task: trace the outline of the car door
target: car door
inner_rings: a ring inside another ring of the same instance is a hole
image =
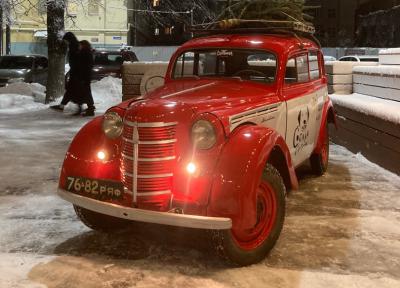
[[[314,149],[316,141],[317,117],[317,101],[318,103],[317,89],[315,89],[315,83],[310,79],[309,56],[308,50],[292,55],[288,60],[286,66],[285,81],[282,93],[286,103],[287,109],[287,117],[286,142],[291,153],[293,163],[295,168],[309,158]]]

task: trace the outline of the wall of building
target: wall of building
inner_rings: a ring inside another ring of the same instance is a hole
[[[67,16],[65,22],[65,30],[75,33],[79,40],[88,40],[94,47],[115,48],[119,47],[123,44],[127,44],[127,38],[129,27],[127,20],[127,9],[125,0],[82,0],[81,3],[69,1],[67,9]],[[11,29],[11,50],[12,54],[47,54],[46,38],[42,35],[47,31],[46,22],[46,9],[41,5],[47,0],[27,0],[17,9],[13,9],[18,12],[13,17],[14,23]],[[26,7],[31,7],[31,2],[38,4],[32,9],[26,9]]]

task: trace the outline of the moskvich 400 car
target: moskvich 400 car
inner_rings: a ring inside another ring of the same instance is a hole
[[[129,224],[128,220],[208,230],[218,253],[236,264],[247,265],[261,261],[274,246],[281,232],[285,216],[285,199],[288,191],[299,187],[295,169],[306,162],[310,162],[314,174],[322,175],[328,167],[329,150],[328,123],[335,123],[335,114],[327,92],[327,85],[322,54],[319,45],[309,37],[285,33],[254,31],[250,32],[233,31],[193,39],[178,49],[171,59],[165,78],[165,85],[138,99],[129,100],[109,109],[104,116],[95,118],[79,131],[66,154],[59,182],[59,195],[74,205],[77,215],[89,227],[100,230],[110,230]]]

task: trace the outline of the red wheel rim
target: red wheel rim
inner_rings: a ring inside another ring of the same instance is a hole
[[[328,162],[329,154],[329,138],[327,128],[325,130],[324,141],[321,150],[322,164],[323,162],[324,167],[326,167]]]
[[[232,234],[235,241],[237,245],[241,248],[245,250],[251,250],[255,249],[261,245],[269,236],[273,228],[276,221],[277,209],[277,202],[276,195],[273,189],[269,183],[263,181],[259,186],[257,190],[257,220],[256,224],[253,228],[249,229],[236,230],[232,230]]]

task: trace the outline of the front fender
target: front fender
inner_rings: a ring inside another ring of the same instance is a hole
[[[101,116],[94,119],[83,127],[74,138],[66,154],[62,168],[59,185],[60,188],[65,189],[66,177],[70,176],[119,181],[121,181],[119,149],[121,140],[112,140],[106,137],[102,130],[102,116]],[[97,156],[100,151],[104,152],[106,156],[104,160],[100,160]]]
[[[261,180],[261,175],[266,164],[273,149],[277,147],[282,150],[285,157],[286,164],[293,186],[297,186],[297,179],[291,161],[289,151],[283,138],[275,131],[271,129],[259,126],[249,126],[238,127],[230,136],[228,141],[223,148],[222,152],[215,170],[208,208],[207,215],[212,216],[232,218],[233,224],[233,229],[252,228],[256,223],[256,192]]]

